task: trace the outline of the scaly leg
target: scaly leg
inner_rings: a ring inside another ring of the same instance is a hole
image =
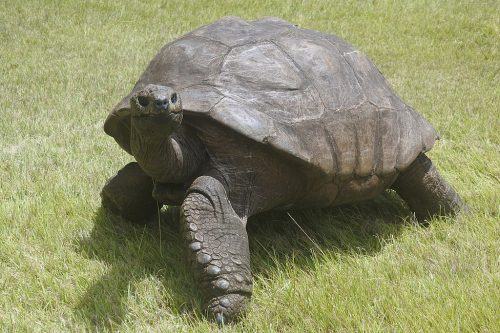
[[[107,181],[101,192],[102,204],[103,208],[112,214],[120,216],[129,221],[136,223],[141,223],[145,222],[157,212],[157,202],[152,198],[153,183],[151,178],[145,174],[136,162],[131,162],[124,167],[113,177]]]
[[[392,186],[392,187],[408,204],[411,210],[415,212],[415,215],[418,221],[424,223],[433,216],[438,215],[442,216],[447,215],[453,215],[467,208],[462,202],[459,196],[449,184],[441,177],[429,158],[424,154],[420,154],[410,166],[410,167],[400,174]]]
[[[195,180],[189,189],[181,208],[181,223],[184,230],[184,236],[188,244],[188,256],[207,300],[207,309],[209,313],[214,315],[219,324],[230,321],[243,312],[252,292],[252,283],[248,240],[245,223],[234,211],[229,201],[224,187],[221,182],[210,176],[201,176]]]

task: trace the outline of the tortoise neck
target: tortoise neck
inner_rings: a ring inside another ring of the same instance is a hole
[[[186,129],[182,127],[172,133],[167,132],[162,135],[154,135],[146,129],[136,126],[132,122],[131,131],[131,149],[133,155],[143,170],[147,174],[155,180],[162,183],[184,183],[188,181],[199,168],[202,165],[205,151],[197,137],[191,133],[187,133]]]

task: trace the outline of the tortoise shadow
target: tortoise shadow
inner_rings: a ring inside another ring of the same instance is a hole
[[[159,300],[152,306],[166,307],[177,316],[182,316],[187,314],[201,317],[201,312],[196,310],[201,308],[201,295],[197,294],[184,259],[183,245],[176,226],[172,223],[169,212],[161,212],[160,221],[150,221],[144,225],[136,225],[107,215],[101,206],[94,214],[93,220],[94,226],[89,234],[80,236],[75,242],[77,251],[83,256],[91,260],[95,260],[102,264],[104,273],[86,289],[85,295],[81,298],[75,309],[76,315],[96,331],[108,330],[113,331],[123,322],[129,312],[129,300],[141,292],[135,289],[142,281],[147,280],[159,285],[165,292],[160,291],[161,296],[167,295],[166,299]]]
[[[306,269],[315,267],[315,258],[329,253],[349,255],[375,255],[390,241],[398,236],[409,222],[418,223],[411,216],[409,210],[396,193],[390,190],[372,200],[329,208],[304,210],[285,212],[273,212],[257,216],[248,223],[247,228],[249,235],[253,275],[260,275],[267,276],[269,272],[280,268],[284,262],[293,261],[293,265],[298,265]]]
[[[97,330],[117,328],[127,316],[129,299],[134,293],[133,286],[145,279],[152,279],[163,287],[168,299],[159,301],[174,315],[187,316],[193,319],[203,318],[201,297],[185,261],[183,244],[178,228],[179,221],[176,207],[161,212],[160,221],[152,221],[142,227],[110,219],[101,207],[94,214],[92,231],[76,240],[76,249],[86,258],[98,261],[107,268],[105,273],[87,289],[75,310],[82,319]],[[305,269],[313,267],[315,256],[330,252],[349,255],[356,253],[367,255],[378,253],[387,241],[398,236],[406,222],[402,216],[408,216],[408,211],[396,194],[388,191],[374,200],[334,208],[265,213],[250,219],[247,228],[249,236],[253,276],[269,276],[284,263],[293,258],[293,264]]]

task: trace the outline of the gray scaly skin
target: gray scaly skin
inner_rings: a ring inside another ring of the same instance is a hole
[[[210,176],[200,176],[193,182],[181,207],[181,219],[184,236],[188,243],[188,257],[208,299],[208,310],[216,315],[217,321],[222,321],[224,316],[231,318],[242,312],[252,292],[252,282],[247,234],[245,228],[246,224],[236,213],[232,208],[227,196],[226,190],[220,181]]]
[[[469,210],[462,202],[460,198],[453,188],[441,177],[430,159],[424,154],[420,154],[410,166],[408,169],[401,173],[397,179],[391,187],[407,202],[410,208],[414,213],[418,221],[425,224],[434,216],[439,216],[452,215],[461,210]]]
[[[107,208],[107,212],[112,213],[111,217],[119,216],[133,223],[140,223],[157,212],[157,201],[150,196],[153,189],[153,183],[151,178],[143,172],[139,165],[135,162],[131,162],[124,167],[113,177],[107,181],[101,193],[103,207]]]

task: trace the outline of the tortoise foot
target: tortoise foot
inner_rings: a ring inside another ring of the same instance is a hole
[[[212,298],[209,302],[207,309],[209,316],[215,318],[216,322],[221,326],[233,322],[242,315],[247,307],[250,295],[244,295],[234,293],[236,294],[228,294],[221,296]]]

